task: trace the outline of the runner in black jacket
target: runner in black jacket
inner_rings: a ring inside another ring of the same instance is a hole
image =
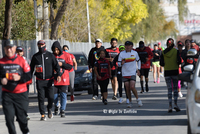
[[[97,55],[101,50],[105,50],[105,49],[102,45],[102,41],[100,39],[96,39],[95,44],[96,46],[91,49],[88,56],[88,66],[91,73],[92,71],[92,76],[93,80],[92,78],[93,90],[93,98],[91,99],[96,100],[98,96],[98,86],[95,73],[94,72],[94,63],[99,59]]]
[[[39,52],[33,55],[30,66],[31,66],[31,75],[35,71],[34,75],[36,76],[36,83],[38,94],[38,99],[39,109],[41,116],[41,120],[46,120],[45,111],[44,101],[46,96],[48,99],[48,106],[47,104],[48,116],[49,118],[53,118],[53,113],[52,115],[51,109],[53,105],[54,97],[53,83],[54,75],[54,71],[58,72],[57,73],[57,81],[60,82],[61,80],[60,66],[59,65],[54,55],[48,51],[46,50],[46,46],[45,41],[41,40],[39,41],[38,42],[38,46]]]

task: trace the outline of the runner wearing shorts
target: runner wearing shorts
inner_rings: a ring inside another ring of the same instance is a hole
[[[112,38],[110,43],[111,45],[111,47],[106,49],[106,58],[109,62],[110,60],[111,72],[111,80],[113,92],[114,93],[112,98],[113,100],[117,100],[117,91],[118,87],[117,74],[116,63],[115,65],[113,61],[116,56],[120,53],[119,48],[116,47],[118,43],[116,42],[119,41],[115,38]]]
[[[139,44],[139,48],[136,48],[136,52],[137,51],[141,61],[141,67],[140,76],[141,92],[139,93],[143,93],[144,91],[143,82],[144,84],[143,79],[144,76],[145,78],[146,85],[145,83],[146,92],[150,91],[149,90],[148,83],[149,69],[150,71],[151,59],[153,58],[153,54],[150,48],[145,46],[143,41],[140,41]]]
[[[133,50],[133,43],[129,41],[126,41],[125,44],[125,51],[122,51],[119,55],[118,61],[119,61],[118,65],[121,66],[122,66],[122,80],[124,83],[126,87],[127,93],[128,98],[130,103],[126,106],[129,108],[133,107],[132,106],[131,91],[132,91],[136,98],[136,99],[138,106],[142,106],[143,105],[141,100],[138,97],[137,91],[135,87],[136,79],[136,70],[139,77],[140,73],[140,70],[141,66],[140,59],[137,52]],[[136,60],[137,62],[137,66],[139,67],[136,67]],[[121,65],[120,63],[121,61]]]
[[[154,56],[153,59],[152,63],[153,67],[153,73],[154,83],[156,83],[156,72],[157,74],[157,83],[160,83],[160,60],[161,52],[162,51],[158,50],[158,46],[156,43],[154,46],[154,50],[152,51]]]

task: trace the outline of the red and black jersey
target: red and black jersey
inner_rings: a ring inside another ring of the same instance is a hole
[[[150,64],[151,66],[150,62],[152,61],[149,61],[153,58],[153,54],[150,48],[148,47],[146,47],[142,50],[138,48],[136,48],[136,52],[137,51],[141,61],[141,67],[142,69],[146,69],[150,68]],[[147,59],[148,57],[148,61]]]
[[[111,48],[107,48],[106,50],[107,54],[106,52],[106,58],[114,58],[120,53],[119,48],[117,48],[114,50]],[[116,68],[116,64],[113,63],[115,62],[110,62],[111,68],[111,70],[115,70]]]
[[[54,79],[54,85],[57,86],[66,85],[70,85],[69,80],[69,70],[71,70],[72,66],[71,64],[70,66],[70,58],[71,54],[68,53],[63,51],[60,55],[54,55],[56,58],[58,62],[62,62],[62,66],[60,67],[61,79],[61,80],[58,84],[57,80]],[[57,74],[57,73],[55,70],[55,74]]]
[[[110,78],[109,68],[110,64],[110,62],[104,58],[105,59],[101,59],[101,57],[99,60],[95,62],[94,66],[97,67],[97,71],[99,75],[99,77],[100,75],[102,79],[98,79],[98,78],[97,76],[97,80],[104,80]]]
[[[0,60],[0,80],[4,78],[7,78],[8,82],[7,85],[2,85],[2,91],[13,93],[22,93],[27,91],[27,81],[31,80],[31,74],[30,67],[26,60],[22,57],[18,56],[20,55],[15,54],[14,56],[10,57],[8,57],[6,56],[1,59]],[[22,78],[18,81],[14,81],[13,78],[13,74],[19,74],[21,77]]]

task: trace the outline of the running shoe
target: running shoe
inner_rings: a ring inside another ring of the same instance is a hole
[[[29,120],[30,120],[30,117],[27,115],[26,119]]]
[[[123,103],[123,98],[121,96],[118,103],[120,104]]]
[[[112,100],[117,100],[117,96],[115,95],[113,95]]]
[[[59,106],[55,106],[54,111],[54,115],[58,115],[59,113]]]
[[[174,108],[176,111],[177,112],[181,111],[179,107],[176,105]]]
[[[92,100],[97,100],[97,96],[96,95],[92,97]]]
[[[74,95],[71,95],[71,99],[70,97],[71,101],[74,101]]]
[[[160,73],[160,76],[163,77],[164,77],[163,73]]]
[[[179,97],[182,98],[183,96],[181,92],[178,92]]]
[[[168,113],[172,113],[172,107],[170,106],[168,110]]]
[[[53,118],[53,114],[51,110],[52,109],[48,109],[48,118],[51,118],[49,119]]]
[[[46,116],[45,115],[41,115],[41,119],[39,120],[43,121],[46,121]]]
[[[107,105],[108,101],[107,103],[107,99],[104,100],[104,105]]]
[[[105,100],[102,96],[102,102],[104,103]]]
[[[129,103],[127,106],[127,108],[131,108],[132,107],[132,103]]]
[[[160,78],[158,78],[157,81],[157,83],[160,83]]]
[[[139,98],[136,100],[139,107],[143,106],[142,102]]]
[[[126,104],[129,104],[129,99],[126,99]]]
[[[65,115],[65,111],[63,110],[62,109],[60,113],[61,117],[63,117],[64,119]]]

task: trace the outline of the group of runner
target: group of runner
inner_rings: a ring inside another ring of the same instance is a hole
[[[0,60],[0,77],[2,88],[2,103],[3,109],[5,116],[6,121],[6,125],[10,134],[16,134],[14,123],[14,117],[17,117],[16,121],[18,121],[21,131],[25,134],[29,133],[27,122],[29,118],[27,114],[28,106],[28,85],[31,83],[33,72],[36,77],[36,84],[38,97],[38,101],[39,109],[41,116],[40,120],[45,121],[46,119],[44,102],[46,97],[48,100],[47,110],[48,112],[48,118],[53,118],[53,114],[52,110],[53,102],[55,106],[54,111],[55,116],[60,112],[60,117],[65,117],[65,111],[67,100],[67,95],[68,87],[72,86],[71,87],[71,101],[75,100],[74,99],[73,92],[73,85],[75,74],[72,67],[73,65],[76,71],[77,67],[75,58],[72,54],[65,52],[69,49],[66,45],[61,48],[60,42],[55,41],[52,46],[52,52],[47,51],[45,41],[41,40],[37,42],[38,50],[40,51],[33,55],[30,66],[23,55],[23,48],[19,46],[17,47],[11,40],[6,40],[3,45],[4,45],[5,56]],[[60,94],[60,105],[58,99],[58,94]]]
[[[0,61],[0,83],[2,86],[2,104],[9,133],[15,134],[14,118],[16,115],[21,131],[25,134],[29,133],[27,122],[28,98],[28,85],[31,83],[33,72],[36,77],[36,83],[38,95],[38,103],[41,116],[40,120],[42,121],[46,120],[44,101],[46,96],[48,100],[47,110],[48,112],[48,118],[53,118],[52,108],[55,104],[54,113],[56,115],[60,112],[60,117],[65,117],[65,111],[67,100],[67,93],[69,86],[71,90],[71,101],[74,101],[73,90],[74,74],[73,65],[75,70],[77,69],[77,64],[73,55],[68,52],[69,48],[65,44],[62,48],[59,42],[55,41],[51,47],[52,52],[47,51],[45,41],[41,40],[37,43],[39,52],[33,55],[30,66],[23,56],[23,47],[17,47],[10,40],[4,41],[4,45],[5,56]],[[119,89],[119,97],[120,95],[119,103],[123,103],[122,92],[122,82],[124,82],[126,97],[127,107],[132,108],[132,103],[131,90],[135,96],[138,106],[143,106],[142,102],[138,95],[137,91],[135,87],[136,81],[136,75],[140,76],[141,92],[142,94],[144,91],[143,83],[144,84],[143,77],[145,77],[145,89],[147,93],[149,91],[148,80],[149,70],[152,62],[154,73],[156,69],[160,71],[159,66],[161,65],[164,69],[165,80],[167,85],[168,91],[169,108],[167,112],[172,112],[172,88],[174,92],[174,109],[178,112],[180,109],[177,104],[178,93],[180,84],[182,82],[178,82],[177,76],[181,71],[184,62],[187,62],[186,52],[191,48],[195,48],[199,53],[199,48],[193,40],[186,40],[184,46],[182,42],[178,42],[178,51],[175,47],[174,39],[170,38],[166,41],[167,46],[166,50],[158,51],[160,43],[156,44],[153,51],[148,47],[146,47],[144,42],[140,40],[138,48],[134,49],[132,41],[126,41],[124,45],[120,45],[117,49],[118,41],[116,38],[112,38],[110,43],[112,47],[105,49],[102,45],[102,40],[98,38],[95,42],[95,47],[90,50],[88,61],[89,68],[92,73],[93,79],[93,100],[98,99],[98,85],[100,86],[102,102],[107,106],[108,102],[107,98],[108,94],[107,88],[109,83],[109,79],[111,80],[113,92],[112,100],[117,100],[117,89]],[[157,84],[160,82],[159,73],[158,74]],[[58,94],[60,94],[60,104],[58,100]],[[194,58],[194,62],[198,61]],[[156,78],[154,75],[154,83]],[[184,50],[181,49],[185,46]]]
[[[174,101],[175,105],[174,109],[178,112],[180,109],[177,104],[177,97],[183,97],[181,91],[181,87],[185,86],[184,82],[178,81],[177,75],[183,72],[183,66],[187,64],[187,51],[191,48],[195,48],[199,53],[199,47],[195,44],[194,40],[186,40],[184,46],[184,43],[180,41],[177,42],[176,46],[172,38],[170,38],[166,41],[167,48],[162,47],[160,42],[154,45],[154,49],[152,49],[148,46],[145,46],[145,43],[142,41],[139,42],[139,47],[135,49],[133,47],[133,43],[130,41],[126,41],[124,45],[120,45],[117,49],[117,38],[112,38],[110,43],[111,47],[106,49],[102,46],[102,42],[99,38],[95,42],[95,47],[91,49],[89,55],[88,60],[88,64],[93,77],[93,85],[94,90],[92,99],[95,100],[98,98],[98,84],[101,90],[102,102],[107,106],[107,89],[110,78],[111,80],[113,92],[113,96],[112,99],[115,100],[117,99],[117,86],[120,94],[119,104],[123,103],[122,92],[122,82],[124,82],[124,87],[126,95],[127,101],[127,107],[132,107],[131,98],[131,90],[136,98],[138,105],[142,107],[142,101],[138,97],[137,92],[135,88],[136,76],[136,72],[140,78],[141,89],[141,93],[145,92],[143,91],[149,92],[148,79],[150,68],[152,65],[153,73],[154,83],[160,83],[160,76],[164,77],[168,88],[169,110],[167,111],[172,112],[172,88],[174,91]],[[144,88],[144,77],[145,79],[145,91]],[[198,60],[195,58],[194,62]],[[157,72],[157,78],[155,77]]]

